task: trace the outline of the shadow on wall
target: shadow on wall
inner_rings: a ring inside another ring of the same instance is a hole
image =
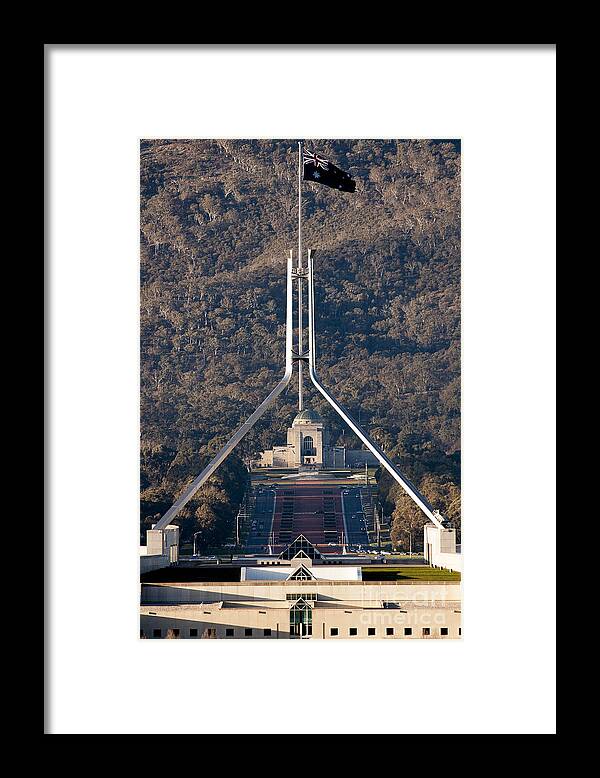
[[[229,602],[237,603],[262,601],[269,600],[266,596],[258,597],[254,596],[228,593],[224,596],[218,589],[210,590],[186,588],[173,586],[154,586],[150,584],[143,584],[141,594],[141,604],[177,605],[211,603],[219,602],[225,599]]]
[[[205,582],[239,582],[241,567],[225,565],[218,565],[190,567],[180,566],[168,566],[142,574],[141,579],[142,584],[159,583],[173,583],[178,582],[182,583]]]
[[[140,614],[140,638],[147,639],[200,639],[204,638],[261,639],[290,639],[289,623],[278,623],[273,627],[246,627],[238,625],[175,618],[156,614]]]

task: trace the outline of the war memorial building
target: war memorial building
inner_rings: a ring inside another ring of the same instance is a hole
[[[263,451],[258,459],[253,463],[253,467],[294,468],[307,466],[313,469],[333,469],[356,468],[366,465],[378,466],[378,460],[369,450],[348,450],[344,447],[330,445],[330,434],[326,423],[316,411],[309,409],[304,409],[297,414],[287,432],[287,444]]]

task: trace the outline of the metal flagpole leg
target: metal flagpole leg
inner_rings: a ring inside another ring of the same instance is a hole
[[[303,254],[302,253],[302,187],[303,165],[303,145],[301,140],[298,143],[299,161],[298,166],[298,252],[297,265],[298,269],[302,269]],[[303,353],[303,282],[300,275],[297,279],[298,287],[298,356],[301,357]],[[301,359],[298,360],[298,410],[303,411],[303,363]]]
[[[439,528],[443,528],[443,517],[427,500],[410,481],[403,476],[396,467],[380,448],[375,444],[321,383],[316,372],[315,329],[315,307],[313,257],[313,251],[309,249],[308,254],[308,315],[309,337],[309,377],[317,389],[340,416],[387,470],[409,496],[433,523]]]
[[[267,397],[238,429],[207,466],[184,491],[171,507],[153,528],[155,530],[162,530],[169,524],[249,431],[274,402],[288,385],[291,379],[293,369],[292,346],[293,324],[292,320],[293,302],[292,268],[293,264],[293,252],[290,251],[287,266],[286,328],[286,354],[285,371],[283,377]]]

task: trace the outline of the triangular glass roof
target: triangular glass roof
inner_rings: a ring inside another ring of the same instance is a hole
[[[291,604],[290,609],[307,610],[312,610],[311,605],[305,600],[303,598],[299,598],[299,599],[292,603]]]
[[[303,552],[309,559],[318,559],[323,558],[321,554],[311,542],[309,541],[301,534],[282,552],[280,554],[278,558],[290,560],[297,556],[299,552]]]
[[[315,580],[314,576],[311,571],[302,564],[288,576],[287,580]]]

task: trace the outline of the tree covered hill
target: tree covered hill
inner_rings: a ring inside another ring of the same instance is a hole
[[[292,140],[150,140],[141,142],[141,417],[142,487],[151,488],[144,464],[150,456],[171,455],[184,448],[204,457],[222,443],[266,395],[283,372],[286,257],[297,244],[297,143]],[[414,479],[431,472],[458,484],[460,439],[460,155],[458,142],[411,140],[313,140],[305,145],[352,174],[358,185],[354,195],[305,182],[303,186],[303,246],[316,249],[317,349],[319,372],[325,384]],[[239,446],[239,456],[247,457],[282,440],[297,407],[296,382]],[[334,441],[353,447],[359,445],[325,403],[306,385],[307,402],[331,421]],[[181,483],[168,484],[175,491]]]

